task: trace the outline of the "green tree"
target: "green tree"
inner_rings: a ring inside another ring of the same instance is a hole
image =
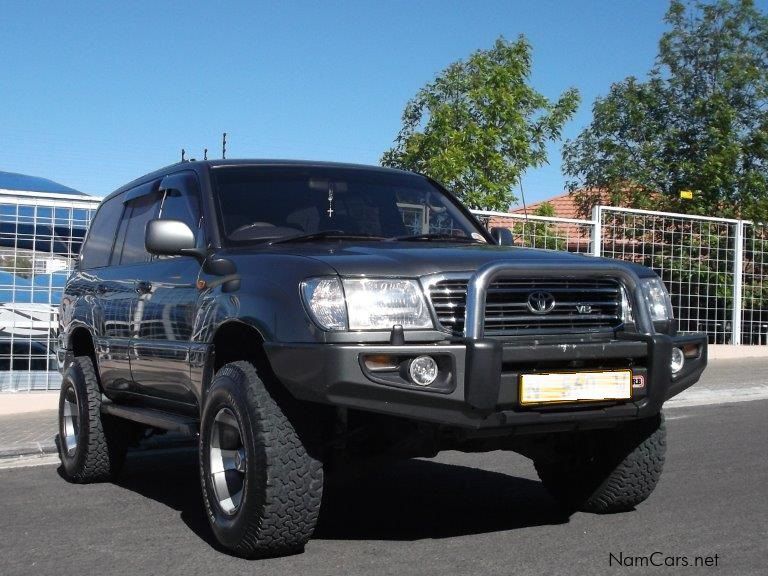
[[[614,202],[636,207],[761,219],[768,217],[768,18],[756,9],[752,0],[716,0],[711,2],[672,0],[665,19],[670,28],[661,38],[656,63],[645,82],[631,76],[612,86],[607,96],[597,99],[593,105],[593,121],[575,140],[567,142],[563,153],[565,174],[570,179],[568,184],[585,214],[607,192]],[[681,190],[694,190],[694,200],[680,200]]]
[[[556,102],[552,102],[529,85],[531,70],[531,46],[523,36],[513,43],[500,37],[491,49],[476,51],[468,59],[453,63],[422,89],[407,104],[402,116],[402,127],[392,148],[385,152],[381,160],[383,165],[421,172],[443,183],[472,208],[506,211],[515,198],[512,191],[527,168],[542,166],[547,160],[546,143],[559,139],[564,123],[574,115],[580,97],[575,89],[566,90]]]
[[[548,221],[532,220],[528,220],[514,224],[512,229],[513,235],[518,238],[520,244],[527,247],[563,250],[567,248],[566,236],[563,232],[559,231],[557,226]],[[556,213],[553,205],[548,202],[542,202],[532,214],[536,216],[555,217]]]

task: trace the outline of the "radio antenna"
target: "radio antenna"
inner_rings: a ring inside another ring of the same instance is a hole
[[[226,143],[227,133],[225,132],[223,133],[222,144],[222,159],[226,159]]]
[[[182,163],[185,162],[185,150],[183,147],[181,150],[181,161]]]
[[[204,148],[204,160],[208,161],[207,160],[207,155],[208,149],[206,148]]]

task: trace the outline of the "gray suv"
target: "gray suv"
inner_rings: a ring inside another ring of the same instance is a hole
[[[275,556],[303,549],[318,520],[325,477],[402,458],[433,456],[442,450],[514,450],[532,459],[544,485],[566,509],[600,512],[628,511],[648,497],[659,480],[666,450],[662,403],[698,381],[707,361],[704,335],[677,333],[668,293],[656,273],[639,265],[560,252],[514,247],[508,229],[486,230],[447,190],[425,176],[390,169],[330,163],[245,160],[180,163],[139,178],[108,196],[98,210],[61,303],[58,359],[62,373],[59,446],[64,475],[73,482],[107,481],[119,472],[129,445],[148,432],[173,430],[197,439],[204,506],[216,539],[233,553],[249,557]]]

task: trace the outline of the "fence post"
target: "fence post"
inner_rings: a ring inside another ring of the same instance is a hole
[[[600,257],[602,254],[602,232],[601,221],[602,207],[599,205],[593,207],[592,214],[591,249],[591,254],[596,257]]]
[[[735,239],[734,262],[733,272],[734,276],[733,285],[733,301],[731,325],[732,327],[732,336],[731,341],[733,345],[740,345],[742,337],[742,293],[743,269],[744,221],[739,219],[736,224]]]

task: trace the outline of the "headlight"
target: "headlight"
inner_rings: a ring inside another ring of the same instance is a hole
[[[654,278],[641,279],[641,287],[653,321],[668,321],[674,317],[669,295],[663,283],[659,277]]]
[[[433,329],[433,323],[418,282],[413,280],[387,279],[344,279],[340,282],[338,278],[317,278],[308,280],[302,283],[302,293],[308,308],[316,323],[326,330],[344,330],[347,326],[351,330],[389,330],[395,325],[402,325],[404,329]]]
[[[402,325],[404,329],[413,328],[433,328],[433,323],[418,283],[412,280],[380,279],[344,279],[343,284],[346,295],[349,318],[349,326],[351,330],[391,329],[393,325]]]

